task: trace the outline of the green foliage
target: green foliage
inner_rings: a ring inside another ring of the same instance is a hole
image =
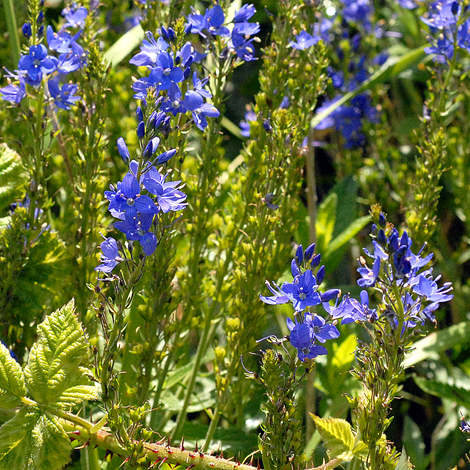
[[[310,414],[322,438],[328,453],[330,460],[337,459],[345,462],[353,459],[358,458],[364,461],[367,459],[367,445],[353,433],[350,423],[342,419],[337,419],[331,418],[327,419],[323,419],[315,415]]]
[[[97,397],[97,389],[83,383],[83,376],[87,371],[79,367],[86,357],[87,351],[87,346],[83,331],[76,317],[73,300],[65,306],[46,318],[44,322],[38,326],[39,338],[31,350],[25,372],[29,390],[33,398],[40,403],[57,405],[62,408],[79,403],[86,399],[93,399]]]
[[[435,331],[418,341],[414,343],[412,348],[405,359],[403,364],[405,368],[410,367],[426,359],[439,359],[439,354],[449,349],[456,348],[457,346],[467,344],[470,340],[470,322],[462,322],[439,331]]]
[[[25,381],[23,371],[17,361],[10,356],[10,351],[2,344],[0,344],[0,407],[2,408],[9,409],[19,405],[22,397],[26,396],[26,392]]]
[[[5,408],[25,404],[15,415],[0,428],[0,469],[30,470],[61,469],[70,458],[70,441],[58,417],[68,416],[63,411],[86,400],[92,400],[98,398],[98,388],[90,383],[89,372],[80,366],[86,356],[88,347],[82,326],[78,322],[74,309],[74,302],[72,301],[49,316],[38,327],[38,340],[31,349],[28,362],[24,369],[24,375],[20,366],[10,355],[8,349],[0,344],[0,405]],[[26,398],[27,392],[35,399]]]
[[[7,207],[19,196],[22,194],[22,187],[27,181],[28,176],[23,167],[20,156],[13,150],[3,143],[4,144],[0,144],[0,215],[2,215]]]
[[[42,470],[46,469],[59,470],[70,460],[70,440],[55,416],[47,412],[43,412],[37,406],[25,406],[9,421],[0,428],[0,470],[7,470],[11,469],[20,470]]]

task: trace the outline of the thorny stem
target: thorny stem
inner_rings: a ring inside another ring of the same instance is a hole
[[[84,444],[88,443],[92,446],[97,446],[121,457],[125,459],[134,455],[142,464],[145,460],[150,464],[152,462],[157,462],[183,466],[188,468],[230,470],[263,470],[258,467],[248,465],[195,451],[186,450],[183,446],[177,447],[173,447],[163,444],[134,442],[134,448],[139,449],[136,456],[134,450],[130,450],[122,446],[111,433],[101,430],[93,434],[89,434],[77,428],[65,419],[60,422],[68,434],[69,432],[71,438]]]

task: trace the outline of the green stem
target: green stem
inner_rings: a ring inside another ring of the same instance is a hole
[[[14,64],[18,64],[20,57],[20,44],[17,25],[15,12],[14,7],[13,0],[4,0],[4,6],[5,14],[10,41],[9,42],[9,46],[11,49]]]
[[[205,454],[195,451],[186,450],[184,447],[171,447],[167,445],[162,445],[150,443],[143,443],[139,448],[139,443],[135,442],[134,449],[127,449],[120,445],[116,438],[111,433],[101,430],[91,436],[78,430],[65,419],[60,421],[65,431],[73,433],[73,438],[84,444],[89,442],[90,446],[95,446],[104,449],[125,459],[134,455],[135,457],[135,446],[138,450],[136,456],[141,464],[145,459],[149,462],[165,463],[169,465],[179,465],[186,467],[193,465],[195,468],[203,470],[263,470],[259,467],[255,467],[219,457]]]
[[[221,416],[220,407],[220,400],[218,400],[215,408],[213,413],[213,417],[211,421],[210,425],[205,437],[205,441],[204,444],[201,449],[203,453],[204,452],[208,451],[208,449],[213,438],[218,424]]]
[[[188,407],[191,399],[192,392],[194,388],[203,356],[204,356],[207,346],[212,323],[212,315],[206,314],[204,329],[199,342],[194,367],[189,382],[186,389],[185,399],[182,408],[177,417],[176,425],[172,433],[172,437],[180,437],[182,429],[184,425]]]

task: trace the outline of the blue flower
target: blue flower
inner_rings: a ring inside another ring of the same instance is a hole
[[[430,279],[423,275],[418,276],[418,282],[413,288],[413,292],[423,297],[423,299],[434,303],[440,303],[450,301],[453,297],[453,295],[447,295],[452,289],[451,283],[446,283],[440,288],[438,288],[437,284],[432,278]]]
[[[442,29],[457,23],[459,17],[461,12],[461,6],[458,1],[454,0],[435,1],[431,6],[430,10],[426,16],[421,16],[421,21],[433,28]]]
[[[76,96],[75,93],[79,87],[75,84],[64,84],[60,89],[59,84],[59,77],[54,77],[48,80],[48,88],[56,106],[65,110],[70,110],[70,106],[74,104],[76,101],[80,100],[80,96]]]
[[[162,103],[161,108],[164,112],[169,113],[171,112],[175,116],[179,113],[185,113],[187,110],[185,106],[182,98],[182,94],[180,89],[177,84],[172,84],[168,90],[168,99]]]
[[[126,221],[130,224],[132,224],[138,213],[147,214],[157,214],[159,209],[148,195],[140,195],[140,186],[136,178],[131,173],[127,173],[123,179],[122,183],[118,183],[118,189],[114,196],[114,197],[110,194],[106,195],[110,201],[109,210],[118,213],[123,213]]]
[[[307,359],[313,359],[319,355],[326,355],[327,351],[325,347],[315,345],[314,339],[315,339],[312,327],[309,323],[298,323],[297,318],[295,323],[289,318],[286,319],[287,326],[290,331],[290,342],[298,351],[298,358],[303,362]]]
[[[465,419],[462,419],[461,422],[460,428],[462,432],[466,433],[470,433],[470,421],[465,421]]]
[[[260,295],[260,299],[265,303],[272,305],[278,305],[287,303],[290,301],[290,297],[280,290],[280,289],[274,282],[275,289],[270,285],[269,281],[265,281],[267,288],[275,295],[268,297]]]
[[[253,39],[246,40],[244,36],[234,29],[232,33],[231,39],[232,45],[238,57],[246,62],[256,60],[254,56],[255,50],[253,44]]]
[[[321,38],[317,36],[313,36],[308,33],[309,32],[303,31],[301,33],[295,36],[297,42],[293,41],[289,42],[289,46],[299,50],[305,50],[316,44]]]
[[[143,178],[143,184],[148,191],[157,197],[157,201],[160,208],[164,213],[171,211],[178,211],[184,209],[186,205],[185,201],[187,197],[178,187],[181,181],[177,181],[165,182],[166,176],[162,176],[160,172],[152,166],[149,171],[146,172]]]
[[[113,238],[107,238],[100,244],[100,248],[102,252],[102,256],[100,260],[101,264],[94,269],[100,271],[107,273],[111,272],[117,264],[123,260],[120,256],[119,253],[116,240]]]
[[[307,314],[305,317],[305,322],[311,325],[312,331],[312,335],[315,340],[324,343],[328,340],[339,338],[340,334],[336,326],[330,323],[326,323],[325,319],[318,315]]]
[[[63,9],[61,14],[66,18],[66,22],[62,28],[72,27],[76,27],[83,28],[85,25],[85,21],[88,14],[88,10],[84,7],[80,7],[75,9],[68,7]]]
[[[192,112],[193,119],[196,125],[200,130],[204,130],[208,125],[206,117],[219,117],[220,113],[214,106],[208,103],[204,103],[202,96],[198,93],[194,91],[190,90],[185,95],[183,102],[184,105],[187,110]]]
[[[47,41],[50,49],[54,50],[60,53],[69,53],[73,51],[72,45],[76,42],[81,33],[80,31],[72,37],[68,32],[64,31],[60,31],[59,33],[55,33],[50,25],[47,28]]]
[[[154,215],[151,214],[140,213],[133,221],[126,220],[114,223],[114,227],[124,233],[125,233],[127,240],[139,241],[146,255],[149,256],[155,251],[157,244],[157,240],[155,234],[149,231],[153,223]]]
[[[317,291],[318,287],[316,279],[311,270],[307,270],[295,278],[293,283],[284,283],[281,289],[290,299],[293,303],[294,309],[299,312],[310,306],[319,305],[321,302],[321,296]]]
[[[240,9],[235,12],[233,21],[235,22],[233,23],[242,23],[247,21],[255,14],[256,10],[253,4],[244,4]]]
[[[129,62],[134,65],[141,66],[155,66],[157,58],[160,54],[168,49],[169,45],[162,37],[159,37],[157,42],[151,32],[146,32],[147,40],[143,39],[142,46],[140,46],[141,52],[135,55]]]
[[[29,78],[36,84],[41,81],[43,73],[50,74],[56,70],[58,63],[57,58],[47,55],[47,48],[41,44],[34,45],[29,48],[29,54],[21,57],[18,64],[19,70],[27,73],[27,77]]]
[[[12,84],[9,85],[0,89],[1,98],[6,101],[18,104],[26,96],[25,85],[25,80],[21,75],[17,77],[19,81],[19,86]]]
[[[180,83],[184,78],[183,71],[178,67],[174,66],[172,57],[166,52],[162,52],[157,56],[156,65],[152,70],[149,77],[151,81],[158,84],[158,90],[167,90],[173,84]]]

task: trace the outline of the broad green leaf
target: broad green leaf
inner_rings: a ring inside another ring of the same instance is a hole
[[[19,470],[33,468],[28,464],[34,465],[34,463],[29,461],[30,454],[27,450],[31,450],[34,444],[33,430],[38,421],[41,414],[37,407],[25,406],[11,419],[0,427],[0,470]]]
[[[70,441],[61,425],[54,416],[48,413],[42,414],[37,407],[25,406],[10,420],[0,428],[0,470],[58,470],[64,467],[70,458],[71,448]]]
[[[405,70],[410,68],[421,60],[426,56],[424,48],[428,46],[423,45],[423,46],[413,50],[406,54],[396,62],[392,64],[387,63],[378,71],[365,81],[358,87],[352,91],[346,94],[341,98],[335,102],[322,112],[316,115],[311,122],[311,127],[314,128],[338,108],[359,94],[374,87],[378,84],[383,83],[390,78],[398,75]]]
[[[413,466],[408,457],[404,448],[403,448],[398,462],[396,468],[396,470],[412,470]]]
[[[38,470],[58,470],[63,468],[70,458],[71,450],[70,440],[57,418],[49,413],[41,415],[33,430],[33,449],[32,447],[30,461],[34,462],[34,468]]]
[[[333,347],[333,355],[331,361],[331,365],[334,370],[335,375],[345,372],[348,370],[354,358],[353,354],[357,347],[357,339],[355,334],[350,334],[341,344],[339,347]]]
[[[57,404],[63,408],[69,408],[88,400],[93,400],[98,399],[101,388],[97,383],[90,385],[90,381],[87,376],[91,375],[91,371],[83,367],[79,367],[76,374],[72,374],[71,377],[76,384],[76,385],[68,388],[63,392],[57,401]]]
[[[348,422],[342,419],[336,418],[323,419],[310,413],[310,415],[314,421],[317,429],[321,436],[330,459],[335,459],[339,458],[346,461],[351,460],[354,456],[352,452],[355,446],[355,437],[352,431],[351,426]]]
[[[28,383],[28,388],[34,399],[40,403],[55,404],[63,408],[80,403],[85,399],[97,398],[97,391],[86,376],[87,370],[79,367],[85,357],[87,350],[86,340],[82,327],[76,318],[73,300],[66,305],[47,317],[38,327],[38,341],[33,345],[25,371],[25,375]]]
[[[15,201],[14,199],[21,196],[22,192],[21,188],[28,180],[27,174],[22,164],[20,155],[11,149],[4,143],[0,145],[0,214]]]
[[[117,65],[141,43],[144,38],[144,32],[140,24],[130,30],[126,33],[112,45],[104,55],[104,60],[110,63],[110,64],[113,69]]]
[[[318,209],[315,228],[316,228],[317,246],[317,252],[324,253],[332,238],[336,219],[336,210],[338,198],[335,192],[329,194],[327,198],[321,203]]]
[[[19,405],[21,401],[20,398],[26,396],[25,378],[21,367],[16,360],[11,357],[10,352],[4,345],[0,343],[0,408],[10,409]]]
[[[458,344],[470,343],[470,322],[461,322],[443,330],[434,332],[413,345],[413,349],[404,362],[404,367],[409,367],[418,363],[426,359],[439,359],[439,354],[438,353],[454,347]]]

